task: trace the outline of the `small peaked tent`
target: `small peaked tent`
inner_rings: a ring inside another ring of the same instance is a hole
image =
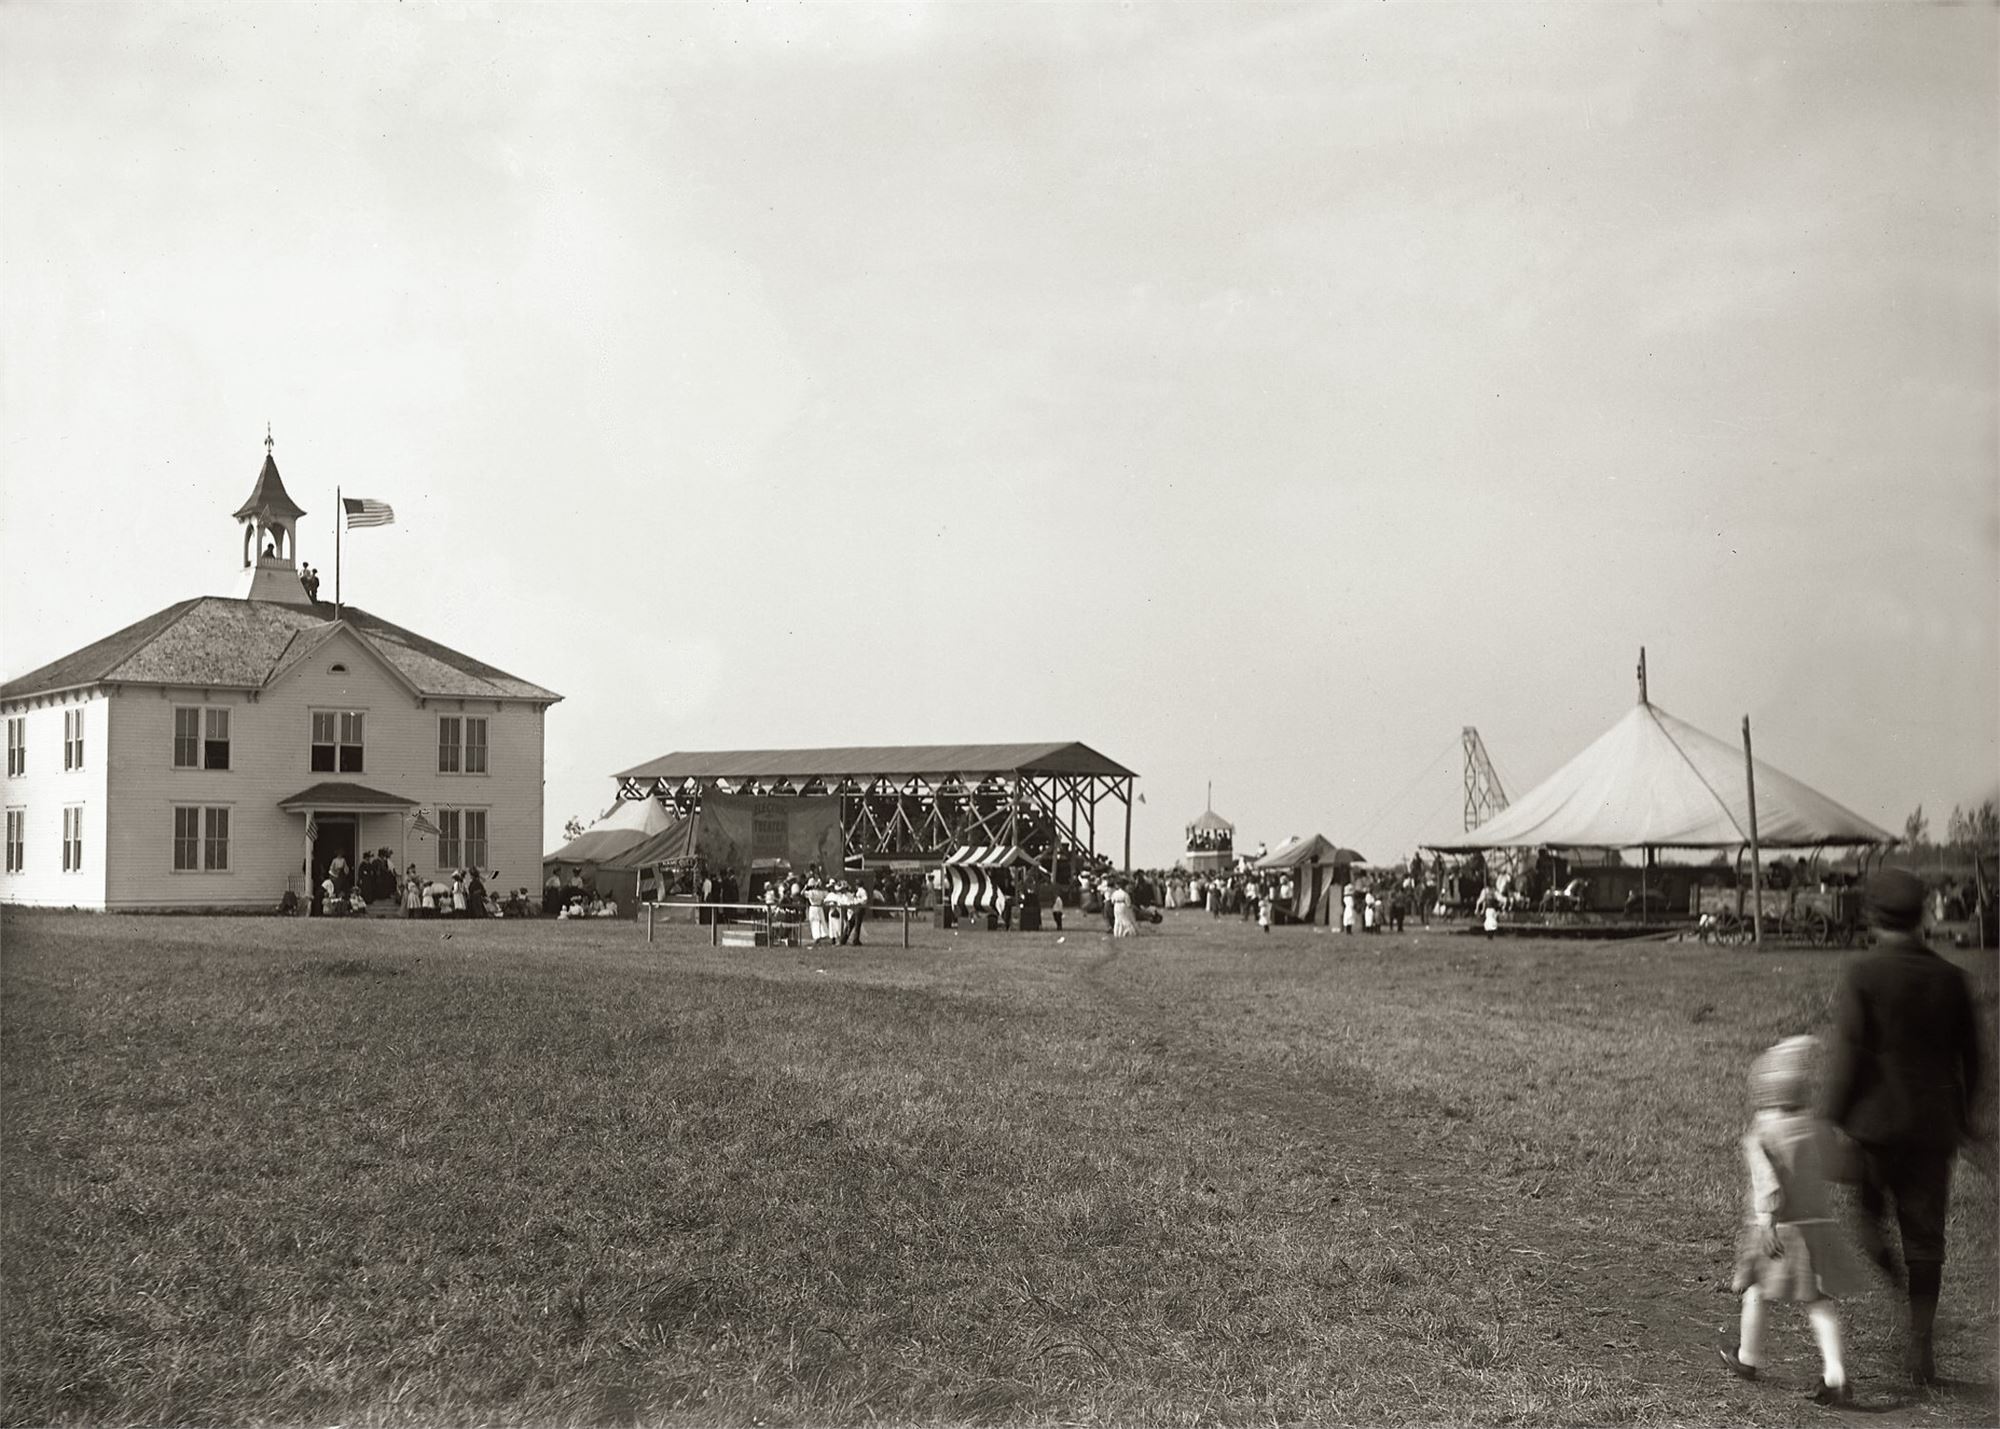
[[[1356,850],[1338,847],[1320,834],[1289,838],[1256,862],[1253,869],[1264,872],[1291,872],[1294,891],[1290,912],[1295,921],[1313,922],[1334,888],[1347,881],[1354,865],[1366,862]]]
[[[1513,847],[1697,848],[1734,849],[1751,843],[1743,751],[1668,714],[1643,700],[1566,765],[1476,829],[1425,846],[1452,852]],[[1892,834],[1761,760],[1755,762],[1758,839],[1763,848],[1893,843]]]
[[[673,821],[661,831],[646,838],[617,857],[617,862],[623,865],[642,868],[657,864],[682,861],[695,856],[698,815],[690,815]]]
[[[685,863],[696,856],[696,843],[700,814],[693,813],[672,821],[661,831],[643,839],[640,843],[614,857],[613,864],[621,869],[633,870],[637,897],[644,901],[664,901],[670,881],[665,875],[667,866]]]

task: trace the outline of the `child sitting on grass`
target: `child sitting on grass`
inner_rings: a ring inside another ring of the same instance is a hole
[[[1816,1038],[1798,1035],[1779,1042],[1756,1059],[1748,1079],[1753,1120],[1741,1143],[1749,1180],[1748,1203],[1732,1288],[1743,1297],[1737,1345],[1720,1349],[1730,1372],[1753,1381],[1764,1361],[1763,1344],[1767,1303],[1776,1300],[1802,1301],[1823,1361],[1822,1383],[1812,1398],[1817,1404],[1839,1406],[1852,1403],[1844,1372],[1836,1297],[1859,1290],[1861,1277],[1831,1212],[1824,1171],[1826,1127],[1809,1111]]]

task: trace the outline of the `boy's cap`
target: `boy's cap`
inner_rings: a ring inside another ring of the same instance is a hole
[[[1870,875],[1865,890],[1865,902],[1870,912],[1885,915],[1894,920],[1907,921],[1921,915],[1924,891],[1921,881],[1906,869],[1887,868]]]

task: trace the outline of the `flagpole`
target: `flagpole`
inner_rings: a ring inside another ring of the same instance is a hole
[[[340,493],[341,489],[337,483],[335,512],[336,532],[336,622],[341,618],[341,528],[343,524],[343,505]]]

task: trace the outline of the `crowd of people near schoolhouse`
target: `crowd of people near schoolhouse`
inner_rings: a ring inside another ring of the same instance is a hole
[[[403,917],[490,918],[533,916],[527,887],[498,892],[488,882],[499,878],[497,870],[487,875],[476,869],[457,869],[426,879],[412,863],[400,877],[395,871],[391,849],[365,851],[352,866],[343,853],[337,853],[316,870],[306,900],[288,890],[279,904],[279,913],[320,917],[368,916],[372,913],[400,911]]]

